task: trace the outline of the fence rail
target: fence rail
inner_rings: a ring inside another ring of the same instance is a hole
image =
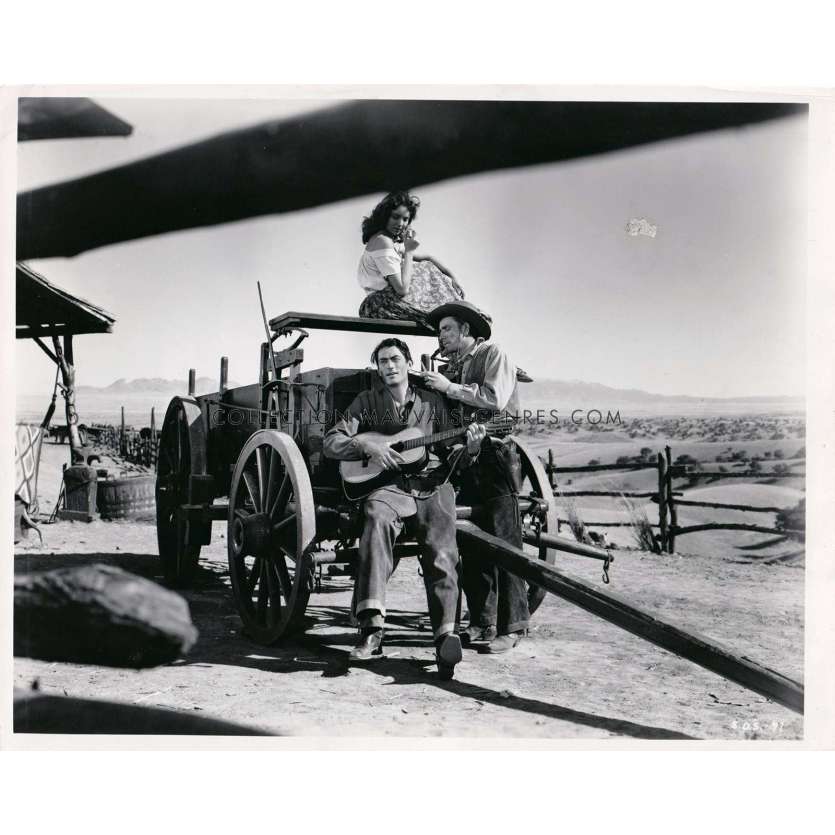
[[[802,537],[805,532],[797,529],[783,529],[751,524],[724,522],[679,526],[678,521],[678,507],[700,507],[758,513],[779,513],[787,508],[690,500],[683,498],[684,492],[674,489],[674,479],[687,479],[692,482],[701,479],[745,478],[750,479],[780,479],[805,477],[805,472],[786,472],[784,468],[805,465],[805,459],[764,459],[770,464],[781,467],[781,472],[760,469],[741,472],[707,471],[695,468],[691,463],[673,463],[671,447],[665,446],[663,453],[657,453],[655,461],[636,461],[611,464],[596,464],[562,467],[556,465],[553,450],[549,449],[542,463],[555,496],[562,498],[586,497],[645,498],[658,505],[659,514],[658,523],[650,523],[650,527],[659,530],[653,537],[656,551],[674,552],[676,537],[706,530],[741,530],[772,534],[782,537]],[[560,490],[555,478],[556,474],[608,471],[630,472],[654,468],[657,472],[658,489],[651,491]],[[598,522],[582,520],[583,527],[632,527],[634,523],[617,521]],[[571,524],[575,520],[559,518],[558,525]],[[711,464],[724,462],[706,462]]]
[[[151,408],[150,426],[139,429],[125,425],[124,408],[122,406],[120,426],[115,426],[108,424],[92,424],[88,431],[95,439],[98,446],[114,451],[122,458],[130,462],[154,469],[157,463],[159,443],[159,432],[156,427],[155,410]]]

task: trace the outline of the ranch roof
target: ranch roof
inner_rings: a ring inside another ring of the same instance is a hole
[[[16,338],[28,338],[44,336],[111,332],[116,318],[103,309],[56,286],[22,262],[16,264]]]

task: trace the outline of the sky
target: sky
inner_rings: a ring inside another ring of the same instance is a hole
[[[494,316],[494,339],[535,378],[579,380],[660,393],[713,397],[802,395],[804,391],[804,288],[806,268],[806,119],[795,117],[741,129],[720,131],[578,160],[464,177],[415,189],[422,202],[415,224],[422,252],[434,255],[455,273],[470,299]],[[175,233],[105,247],[71,258],[32,260],[30,266],[56,284],[110,311],[117,319],[112,335],[83,335],[74,341],[78,384],[104,386],[119,378],[156,377],[184,379],[191,366],[202,376],[218,376],[220,355],[229,356],[229,378],[242,385],[256,381],[263,329],[255,281],[261,280],[268,317],[290,310],[355,315],[363,296],[355,277],[361,252],[360,223],[383,194],[372,194],[318,208]],[[323,106],[305,101],[122,99],[96,100],[135,127],[129,138],[38,141],[18,144],[18,188],[24,190],[90,173],[237,128]],[[364,367],[376,336],[317,333],[305,341],[305,367]],[[55,368],[30,340],[16,341],[17,394],[51,393]],[[657,230],[655,237],[627,235],[627,223],[645,217]],[[413,339],[416,354],[436,347],[428,340]]]

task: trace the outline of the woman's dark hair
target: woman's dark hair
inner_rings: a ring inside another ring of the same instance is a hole
[[[420,202],[418,198],[406,191],[397,191],[389,194],[374,208],[370,216],[363,219],[362,226],[362,239],[364,245],[377,233],[384,230],[392,212],[400,206],[404,206],[408,209],[410,217],[410,223],[415,219]]]
[[[375,347],[371,355],[371,362],[378,367],[378,355],[379,351],[385,348],[392,347],[397,348],[403,355],[408,365],[412,365],[412,359],[410,351],[407,344],[398,338],[391,337],[383,340]]]

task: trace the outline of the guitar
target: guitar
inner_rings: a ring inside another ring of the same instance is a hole
[[[404,463],[396,470],[385,469],[373,463],[368,457],[358,460],[342,460],[339,466],[346,498],[352,501],[360,500],[368,496],[371,492],[396,480],[400,475],[418,472],[424,467],[427,459],[426,447],[434,443],[465,435],[469,426],[463,426],[424,436],[418,427],[408,427],[395,434],[389,435],[372,432],[363,433],[356,436],[386,443],[404,459]],[[513,421],[491,421],[485,424],[488,436],[501,438],[511,434],[514,428]]]
[[[345,494],[348,499],[354,501],[362,499],[375,490],[394,481],[401,475],[419,472],[425,465],[427,457],[426,447],[434,443],[454,438],[466,434],[468,427],[464,426],[424,436],[418,427],[408,427],[393,435],[369,432],[358,435],[359,439],[366,439],[386,443],[405,460],[399,469],[393,470],[386,469],[372,462],[368,457],[358,460],[341,460],[339,466]]]

